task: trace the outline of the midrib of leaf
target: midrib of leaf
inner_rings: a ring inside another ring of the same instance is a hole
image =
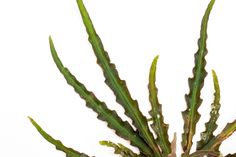
[[[200,105],[202,101],[200,97],[201,89],[203,85],[206,74],[207,74],[205,70],[205,60],[204,58],[207,52],[206,46],[207,34],[207,26],[210,13],[214,4],[215,0],[211,0],[207,8],[202,21],[201,29],[200,38],[198,42],[199,49],[195,55],[195,66],[193,70],[193,74],[194,74],[193,78],[190,79],[189,82],[190,91],[188,95],[186,95],[187,105],[187,110],[183,112],[183,116],[185,121],[182,145],[184,152],[185,153],[181,155],[183,156],[188,156],[190,152],[192,144],[192,140],[195,133],[196,127],[196,125],[200,117],[200,115],[197,110]]]
[[[198,63],[198,67],[199,67],[197,71],[196,76],[195,83],[197,84],[194,86],[193,87],[192,101],[193,103],[189,105],[193,107],[192,108],[190,111],[191,118],[190,121],[190,129],[195,129],[196,125],[195,117],[197,113],[197,101],[195,100],[199,99],[197,97],[197,93],[200,89],[199,85],[201,81],[201,73],[202,69],[200,67],[202,67],[202,63],[201,59],[199,59],[200,61]],[[192,143],[192,139],[195,133],[194,134],[195,130],[194,132],[190,132],[189,134],[188,143]],[[199,58],[201,58],[203,57],[204,50],[200,50],[200,54],[201,54]],[[202,43],[201,41],[202,45],[204,42]]]
[[[114,67],[112,69],[113,64],[111,64],[109,58],[104,49],[101,41],[95,30],[91,20],[85,7],[82,0],[77,0],[77,2],[82,18],[88,34],[89,36],[89,40],[93,48],[98,60],[98,64],[102,67],[108,85],[113,91],[117,98],[117,101],[119,98],[122,102],[118,101],[125,109],[126,110],[125,114],[131,118],[133,122],[133,123],[142,137],[153,150],[155,152],[155,156],[159,157],[161,156],[159,148],[157,147],[153,137],[148,127],[148,125],[146,119],[141,113],[138,108],[136,101],[132,100],[131,96],[129,95],[128,90],[125,86],[125,82],[124,81],[119,79],[118,73]]]
[[[85,86],[81,83],[72,75],[68,69],[64,67],[61,61],[58,56],[52,40],[51,37],[49,39],[52,56],[57,66],[60,71],[64,76],[67,81],[74,89],[86,102],[87,106],[93,109],[99,115],[98,118],[107,122],[108,122],[108,126],[116,131],[117,135],[129,140],[130,140],[132,145],[136,146],[141,149],[142,152],[148,155],[152,155],[153,153],[152,152],[145,142],[140,137],[136,135],[137,133],[132,128],[127,121],[124,122],[117,114],[115,111],[112,111],[108,109],[104,102],[102,102],[96,98],[96,96],[91,92],[87,90]]]

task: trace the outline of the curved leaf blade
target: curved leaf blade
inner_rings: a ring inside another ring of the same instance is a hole
[[[132,99],[125,82],[124,80],[121,80],[116,69],[115,65],[111,63],[110,59],[107,52],[106,52],[104,48],[101,40],[97,34],[87,11],[82,0],[77,0],[77,2],[80,12],[81,15],[89,37],[89,41],[91,44],[93,48],[95,54],[97,58],[97,63],[99,64],[103,71],[103,73],[106,79],[105,82],[112,90],[114,94],[116,97],[116,101],[120,104],[122,105],[125,110],[125,114],[129,117],[130,117],[134,125],[137,129],[140,135],[152,149],[154,152],[156,157],[160,157],[161,156],[159,147],[156,144],[153,136],[149,128],[146,117],[140,112],[137,101]]]
[[[196,54],[195,55],[195,66],[193,70],[193,78],[189,78],[189,86],[190,90],[189,94],[185,95],[187,105],[187,109],[183,112],[182,113],[184,121],[184,132],[182,135],[182,146],[184,153],[182,156],[188,156],[190,152],[192,144],[192,140],[195,133],[196,127],[196,125],[200,117],[200,114],[198,113],[198,109],[202,102],[202,100],[200,97],[201,90],[203,86],[205,77],[206,77],[207,73],[205,70],[206,60],[205,62],[205,57],[207,53],[206,43],[207,37],[207,27],[210,13],[215,2],[215,0],[211,0],[207,8],[204,16],[202,21],[201,28],[200,38],[198,42],[198,46],[199,48]]]
[[[68,157],[89,157],[89,156],[83,153],[81,153],[65,146],[63,144],[61,141],[55,139],[44,131],[32,118],[28,117],[33,125],[37,130],[44,138],[46,140],[50,143],[54,145],[55,146],[57,150],[63,151],[66,155]]]
[[[214,70],[212,70],[213,79],[215,92],[214,95],[214,101],[211,105],[212,108],[210,114],[210,118],[208,122],[205,125],[206,130],[205,131],[201,133],[201,139],[198,143],[197,146],[197,150],[199,150],[205,145],[213,138],[216,137],[213,134],[213,133],[216,129],[218,125],[217,126],[216,122],[219,116],[220,104],[220,89],[218,81],[218,78]]]
[[[228,123],[224,129],[223,128],[222,132],[208,142],[202,149],[203,150],[214,150],[219,148],[223,141],[233,134],[236,130],[236,120],[231,123]]]
[[[105,103],[100,101],[92,92],[88,91],[84,85],[78,81],[62,63],[60,59],[57,54],[57,52],[54,45],[52,40],[50,36],[49,40],[51,52],[54,61],[59,70],[62,74],[66,80],[68,84],[72,86],[74,88],[75,92],[79,94],[81,98],[85,100],[86,102],[86,106],[90,108],[99,115],[98,116],[97,118],[108,123],[108,127],[115,130],[115,133],[119,136],[127,140],[130,140],[132,145],[133,145],[139,148],[144,154],[151,155],[153,154],[152,151],[143,140],[138,136],[137,135],[138,133],[134,131],[130,124],[126,121],[124,121],[118,116],[116,112],[109,109],[108,108]]]
[[[148,86],[149,92],[149,99],[152,109],[151,107],[151,111],[149,111],[149,115],[150,114],[152,118],[152,122],[151,126],[153,130],[157,136],[157,142],[161,148],[164,155],[169,155],[167,154],[171,153],[171,145],[168,138],[168,125],[164,123],[164,118],[162,112],[162,106],[159,102],[157,95],[158,95],[158,90],[155,84],[156,80],[156,67],[159,56],[156,56],[153,61],[150,69],[149,76],[149,82]]]
[[[100,143],[101,145],[114,148],[115,151],[113,152],[116,154],[118,154],[122,156],[123,157],[139,157],[138,154],[135,153],[131,150],[123,145],[119,143],[120,144],[116,144],[110,141],[100,141]]]

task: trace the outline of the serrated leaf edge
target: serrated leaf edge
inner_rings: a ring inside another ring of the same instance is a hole
[[[195,55],[195,66],[193,69],[193,78],[189,78],[189,87],[190,89],[189,94],[186,94],[187,109],[183,112],[182,113],[184,121],[184,132],[182,135],[182,146],[184,153],[181,155],[184,157],[189,155],[193,143],[192,140],[195,133],[196,127],[197,122],[199,121],[200,115],[198,112],[198,109],[202,102],[202,100],[200,97],[201,90],[203,86],[205,77],[206,77],[207,73],[205,70],[206,60],[205,62],[205,57],[207,53],[206,43],[207,37],[207,27],[210,13],[215,2],[215,0],[211,0],[205,12],[204,16],[202,20],[201,28],[200,37],[198,44],[199,49]]]
[[[91,44],[93,48],[95,54],[97,58],[97,62],[103,70],[103,73],[106,79],[105,82],[112,90],[115,96],[116,96],[116,100],[125,110],[125,114],[132,119],[132,123],[137,129],[139,133],[139,134],[146,142],[154,152],[155,157],[161,157],[161,152],[159,148],[156,144],[153,136],[149,128],[146,117],[145,117],[139,109],[138,105],[137,100],[133,100],[130,94],[126,85],[125,81],[120,79],[117,71],[115,65],[110,62],[110,59],[106,51],[105,51],[101,40],[97,34],[87,11],[82,0],[77,0],[77,2],[80,12],[81,15],[89,37],[89,41]]]
[[[60,72],[62,73],[68,84],[72,86],[74,88],[75,92],[79,94],[81,98],[85,100],[86,102],[86,106],[90,108],[95,112],[98,114],[97,118],[103,121],[107,122],[109,128],[113,129],[117,135],[127,140],[131,141],[131,144],[139,148],[141,152],[151,156],[153,153],[151,149],[148,146],[143,139],[136,135],[138,134],[138,133],[134,131],[130,124],[126,121],[123,121],[114,110],[109,110],[105,103],[100,101],[92,92],[88,91],[84,85],[75,78],[71,73],[62,63],[60,59],[57,54],[54,44],[51,37],[49,37],[49,40],[51,52],[53,59]]]

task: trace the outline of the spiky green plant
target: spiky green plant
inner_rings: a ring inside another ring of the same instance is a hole
[[[98,119],[107,122],[109,128],[113,129],[117,135],[129,141],[134,146],[138,148],[140,152],[139,154],[134,153],[133,151],[121,144],[116,144],[109,141],[101,141],[100,144],[110,147],[115,148],[115,154],[118,154],[123,157],[176,157],[176,139],[171,142],[169,141],[168,132],[168,125],[164,123],[164,119],[162,113],[162,107],[157,98],[158,91],[155,83],[156,77],[156,67],[158,56],[154,58],[150,69],[149,80],[149,98],[151,106],[151,110],[149,113],[151,117],[151,125],[149,126],[147,118],[143,115],[138,106],[137,101],[132,98],[124,80],[121,80],[114,64],[110,60],[108,55],[104,48],[101,40],[97,34],[87,11],[82,0],[77,0],[78,7],[88,34],[91,45],[97,58],[97,62],[100,66],[102,68],[105,79],[105,83],[110,87],[116,97],[116,101],[125,109],[125,114],[132,120],[132,124],[122,120],[115,111],[109,109],[104,102],[100,100],[72,75],[68,69],[63,64],[58,56],[51,37],[49,39],[51,54],[56,65],[65,78],[68,84],[72,86],[77,93],[86,101],[86,105],[98,114]],[[197,147],[194,153],[190,154],[192,146],[192,142],[196,129],[196,125],[199,120],[200,116],[198,109],[201,104],[202,100],[200,97],[201,90],[204,84],[204,80],[207,74],[205,67],[206,64],[205,57],[207,53],[206,43],[207,37],[207,26],[210,13],[215,2],[215,0],[211,0],[207,8],[204,16],[202,20],[200,36],[198,43],[198,50],[195,56],[195,66],[193,69],[193,77],[189,79],[189,93],[185,96],[187,104],[187,109],[182,113],[184,121],[184,131],[182,135],[182,148],[183,150],[182,157],[193,157],[208,156],[212,157],[221,156],[219,149],[221,143],[233,133],[236,129],[236,121],[227,124],[220,134],[216,135],[213,134],[217,127],[216,122],[219,116],[220,102],[220,91],[217,76],[214,70],[212,72],[215,92],[209,121],[205,124],[206,128],[204,132],[201,133],[201,140],[197,142]],[[55,139],[48,134],[30,117],[31,122],[43,137],[49,142],[56,146],[57,149],[65,152],[67,157],[88,157],[88,155],[79,152],[65,146],[59,141]],[[230,154],[225,157],[234,157],[236,154]]]

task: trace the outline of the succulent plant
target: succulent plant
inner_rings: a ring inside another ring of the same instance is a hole
[[[86,105],[98,114],[97,118],[103,121],[107,122],[107,126],[111,129],[113,129],[118,136],[129,141],[132,146],[138,148],[139,154],[136,153],[121,144],[117,144],[110,141],[101,141],[99,144],[114,148],[115,152],[114,153],[124,157],[176,157],[176,137],[171,143],[168,136],[168,125],[164,123],[164,118],[162,112],[162,106],[158,100],[158,90],[155,83],[156,79],[156,65],[158,60],[158,56],[154,58],[150,69],[148,89],[149,89],[149,100],[151,105],[151,109],[149,112],[151,118],[149,120],[140,110],[137,101],[132,98],[126,85],[125,81],[120,79],[119,75],[115,66],[110,60],[108,55],[104,48],[101,40],[97,34],[87,11],[82,0],[77,0],[78,7],[88,34],[91,45],[97,58],[98,65],[102,68],[105,79],[105,83],[110,87],[116,97],[116,101],[124,108],[126,116],[132,120],[132,124],[123,120],[118,116],[117,112],[109,109],[104,102],[100,100],[79,81],[78,81],[62,63],[58,56],[51,37],[49,37],[50,48],[53,59],[57,67],[64,77],[69,85],[73,87],[76,93],[78,93],[82,99],[86,100]],[[187,106],[186,110],[182,112],[182,114],[184,121],[184,127],[182,137],[182,148],[183,150],[182,157],[199,157],[204,156],[215,157],[222,156],[219,148],[222,142],[232,134],[236,129],[236,121],[227,124],[223,130],[217,135],[213,134],[217,127],[217,123],[216,122],[219,116],[220,102],[220,90],[217,76],[214,70],[212,72],[215,92],[214,95],[214,100],[211,106],[210,119],[205,125],[205,131],[201,133],[201,140],[197,142],[197,147],[193,154],[191,153],[193,141],[192,141],[196,131],[196,125],[200,118],[200,114],[198,113],[198,109],[202,102],[200,96],[201,90],[204,84],[204,80],[207,74],[205,68],[206,62],[205,57],[207,53],[206,43],[207,37],[207,27],[210,13],[216,0],[211,0],[206,10],[202,20],[200,36],[198,43],[198,50],[195,55],[195,66],[193,69],[193,77],[189,79],[189,93],[185,95]],[[90,157],[85,154],[64,146],[60,141],[55,139],[48,134],[31,118],[29,118],[40,134],[49,142],[56,146],[57,149],[64,152],[67,157]],[[230,154],[225,157],[234,157],[236,154]]]

